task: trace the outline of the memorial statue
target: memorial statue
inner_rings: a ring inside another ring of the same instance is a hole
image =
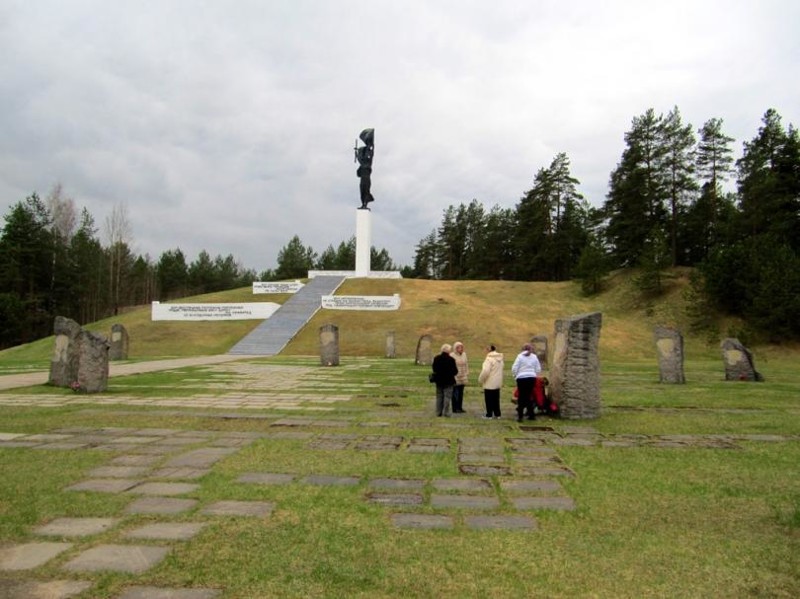
[[[368,203],[375,201],[370,191],[371,183],[372,162],[374,151],[374,128],[363,129],[359,137],[365,145],[359,148],[357,140],[354,148],[355,154],[355,159],[359,165],[356,173],[360,180],[360,193],[361,205],[359,209],[368,209]]]

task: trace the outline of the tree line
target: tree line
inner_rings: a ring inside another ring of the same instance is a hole
[[[355,237],[334,249],[332,245],[318,256],[311,247],[304,247],[296,235],[278,254],[278,268],[258,273],[242,266],[232,255],[213,257],[203,249],[191,262],[180,248],[166,250],[155,262],[147,255],[136,255],[131,248],[133,237],[125,204],[116,205],[104,222],[102,238],[93,217],[86,208],[78,211],[74,199],[67,197],[60,183],[43,200],[36,192],[9,208],[0,236],[0,349],[26,343],[52,334],[53,319],[60,314],[84,324],[117,314],[126,307],[248,286],[255,280],[277,280],[306,277],[309,269],[352,270],[355,265]],[[386,250],[372,248],[373,268],[391,270],[395,268]]]
[[[572,175],[568,155],[561,153],[534,175],[532,188],[525,192],[513,208],[486,208],[477,200],[445,208],[441,223],[418,243],[408,276],[438,279],[580,280],[585,293],[598,292],[608,271],[620,268],[637,268],[636,282],[643,294],[658,294],[662,288],[662,272],[669,266],[695,266],[692,288],[695,324],[698,328],[707,325],[712,311],[743,317],[752,328],[774,340],[800,337],[800,139],[794,126],[784,127],[776,110],[767,110],[755,138],[744,144],[742,157],[734,162],[731,138],[723,132],[723,120],[712,118],[695,132],[676,107],[664,116],[651,109],[633,118],[630,130],[624,134],[625,148],[609,179],[608,191],[602,206],[592,207],[578,190],[580,181]],[[735,176],[736,192],[724,192],[724,183]]]

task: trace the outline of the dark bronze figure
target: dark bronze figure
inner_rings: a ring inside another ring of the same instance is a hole
[[[372,163],[374,151],[374,129],[370,128],[364,130],[360,133],[359,137],[365,145],[359,148],[356,141],[355,152],[355,159],[359,165],[356,173],[360,180],[360,194],[361,204],[360,209],[368,209],[368,203],[373,202],[374,198],[370,192],[371,182]]]

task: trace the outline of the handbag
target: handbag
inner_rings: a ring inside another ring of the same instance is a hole
[[[436,377],[435,373],[431,372],[432,373],[429,373],[428,379],[430,383],[435,383],[436,381]]]

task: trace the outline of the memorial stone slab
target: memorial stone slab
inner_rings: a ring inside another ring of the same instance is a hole
[[[198,504],[198,500],[169,497],[144,497],[134,501],[127,506],[125,510],[126,514],[137,514],[170,515],[177,514],[191,510]]]
[[[77,596],[91,587],[93,583],[86,581],[56,580],[44,581],[15,580],[0,580],[0,596],[4,599],[69,599]]]
[[[419,514],[399,513],[391,515],[391,520],[394,525],[399,528],[418,529],[451,529],[454,525],[454,520],[451,516]]]
[[[199,589],[173,588],[146,586],[130,587],[115,599],[213,599],[220,597],[221,591],[216,589]]]
[[[8,571],[29,570],[40,566],[72,547],[73,543],[49,542],[31,542],[21,544],[0,546],[0,571]]]
[[[142,481],[138,480],[124,479],[90,479],[67,487],[66,490],[73,491],[89,491],[111,493],[121,493],[139,485]]]
[[[441,491],[469,491],[492,490],[492,485],[488,480],[480,479],[435,479],[431,482],[434,488]]]
[[[548,339],[546,335],[534,335],[530,340],[533,351],[539,360],[542,368],[547,368],[548,364]]]
[[[104,336],[83,329],[78,336],[79,355],[77,381],[82,392],[91,393],[98,393],[107,391],[109,370],[109,344]]]
[[[222,516],[236,516],[259,517],[269,516],[274,509],[275,505],[273,502],[249,501],[240,501],[228,500],[226,501],[219,501],[211,504],[202,509],[200,513],[205,515]]]
[[[425,481],[422,479],[406,479],[384,478],[379,478],[377,479],[371,479],[367,485],[372,489],[410,490],[422,490],[425,485]]]
[[[60,316],[56,316],[54,324],[54,332],[55,338],[53,355],[51,359],[49,379],[49,384],[62,387],[68,387],[78,380],[79,349],[78,340],[81,330],[80,326],[76,321]]]
[[[569,497],[515,497],[511,499],[513,505],[520,510],[545,510],[572,511],[576,507],[573,499]]]
[[[601,415],[600,372],[598,351],[602,318],[602,313],[597,312],[556,320],[555,326],[553,358],[550,370],[550,388],[554,402],[559,405],[562,418],[569,419],[582,419],[597,418]]]
[[[396,358],[396,340],[395,331],[389,331],[386,336],[385,347],[385,357],[391,359]]]
[[[294,481],[296,476],[292,474],[278,473],[243,473],[237,480],[237,482],[256,484],[273,485],[281,485],[288,484]]]
[[[507,493],[512,494],[538,492],[563,492],[563,487],[557,481],[547,480],[505,480],[500,482],[500,488]]]
[[[303,478],[300,482],[306,484],[322,486],[353,486],[358,485],[360,481],[360,477],[348,476],[313,475],[312,475],[310,475]]]
[[[117,518],[73,518],[65,517],[56,519],[46,524],[35,528],[32,532],[37,535],[46,536],[77,537],[94,535],[102,533],[116,525],[120,520]]]
[[[320,352],[320,362],[322,366],[337,366],[340,364],[339,351],[339,330],[337,326],[332,324],[326,324],[319,328]]]
[[[681,384],[685,383],[684,367],[684,342],[683,335],[677,330],[672,328],[661,326],[657,326],[654,331],[655,342],[658,355],[659,373],[659,379],[661,383],[676,384]]]
[[[75,572],[96,572],[109,571],[136,574],[142,573],[155,566],[165,558],[169,551],[169,547],[106,544],[94,547],[89,549],[66,563],[64,569]]]
[[[433,356],[432,349],[432,337],[426,334],[421,336],[418,341],[415,356],[415,362],[417,365],[428,366],[432,365]]]
[[[156,482],[145,482],[126,491],[131,494],[147,495],[152,496],[168,496],[181,495],[195,491],[200,488],[198,484],[190,483]]]
[[[393,507],[411,505],[415,506],[422,505],[423,501],[423,496],[420,494],[400,494],[378,493],[369,493],[367,496],[367,500],[371,503],[382,505],[395,506]]]
[[[469,529],[478,530],[535,530],[538,524],[534,518],[527,516],[511,516],[499,515],[497,516],[469,516],[465,517],[465,524]]]
[[[499,508],[500,503],[497,497],[462,495],[431,495],[431,507],[440,508],[479,509],[494,509]]]
[[[226,457],[236,452],[238,448],[232,448],[216,447],[214,448],[203,448],[187,452],[170,459],[165,463],[165,467],[175,468],[178,467],[207,468],[212,466],[217,462]]]
[[[201,522],[163,522],[159,523],[148,524],[123,533],[123,537],[128,538],[158,540],[174,540],[178,541],[191,539],[199,533],[209,523]]]
[[[109,354],[109,359],[113,361],[124,360],[128,360],[129,342],[129,336],[126,328],[121,324],[117,323],[112,325],[111,330]]]
[[[737,339],[733,338],[726,338],[721,343],[721,347],[725,370],[725,380],[730,381],[756,381],[760,382],[764,380],[763,376],[755,369],[752,353]]]

